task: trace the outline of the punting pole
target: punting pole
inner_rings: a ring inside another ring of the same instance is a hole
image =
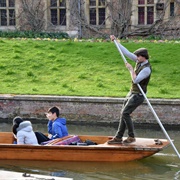
[[[165,135],[171,144],[176,153],[179,158],[180,158],[180,155],[172,141],[165,129],[157,115],[149,101],[144,92],[139,84],[137,84],[138,87],[146,100],[146,101],[150,108],[157,121],[159,124]],[[117,41],[115,39],[114,42],[117,48],[120,53],[123,60],[126,65],[127,61],[119,46]]]

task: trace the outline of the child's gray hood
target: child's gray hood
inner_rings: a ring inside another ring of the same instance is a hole
[[[18,129],[17,127],[17,132],[23,129],[23,130],[28,131],[32,131],[33,127],[32,129],[32,125],[30,121],[24,121],[20,123]]]

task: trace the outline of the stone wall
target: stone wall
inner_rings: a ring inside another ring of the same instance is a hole
[[[42,122],[46,120],[45,113],[51,106],[57,106],[61,107],[61,112],[63,116],[67,118],[68,122],[73,123],[103,124],[106,123],[111,124],[119,122],[121,106],[122,108],[123,98],[118,98],[86,97],[58,96],[48,96],[26,95],[0,95],[0,122],[12,122],[12,120],[16,115],[24,117],[22,118],[30,119],[34,122]],[[150,102],[153,108],[161,122],[166,125],[171,125],[180,126],[180,99],[169,100],[165,99],[149,99]],[[138,124],[157,124],[157,121],[146,102],[145,102],[135,110],[132,115],[134,121]]]

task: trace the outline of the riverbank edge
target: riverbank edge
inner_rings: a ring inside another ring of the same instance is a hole
[[[48,121],[45,116],[45,112],[52,106],[57,106],[61,107],[61,115],[65,117],[70,124],[79,124],[104,125],[108,125],[117,126],[120,118],[120,112],[124,99],[125,98],[103,97],[91,97],[69,96],[62,96],[40,95],[22,95],[4,94],[0,94],[0,122],[12,122],[12,119],[16,116],[21,116],[25,119],[31,120],[34,123],[43,123]],[[148,99],[161,122],[165,127],[180,127],[180,99]],[[157,125],[157,121],[146,102],[145,102],[140,106],[132,113],[132,117],[134,122],[137,126],[150,126],[154,127]]]

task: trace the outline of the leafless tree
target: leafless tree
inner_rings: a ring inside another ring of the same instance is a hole
[[[180,37],[180,2],[179,0],[175,0],[174,3],[176,3],[176,8],[175,6],[174,12],[171,12],[170,17],[167,19],[161,20],[159,24],[156,25],[154,29],[154,33],[155,35],[159,35],[164,38],[168,38],[167,37],[171,38],[176,39]],[[165,3],[165,9],[163,10],[167,10],[168,6],[168,0],[166,0]]]
[[[178,38],[180,34],[179,35],[180,19],[180,12],[176,11],[174,13],[170,18],[166,19],[165,18],[165,12],[170,9],[166,9],[169,8],[169,0],[165,0],[164,3],[164,7],[160,10],[157,11],[157,17],[154,23],[150,25],[138,26],[140,25],[132,26],[131,17],[135,12],[132,11],[132,6],[133,0],[117,0],[105,1],[106,3],[106,7],[109,11],[108,10],[109,13],[106,20],[105,21],[109,20],[111,22],[111,26],[110,31],[104,31],[104,26],[98,25],[99,26],[90,25],[86,17],[87,17],[85,12],[83,8],[79,8],[84,6],[85,0],[74,0],[71,4],[71,11],[70,9],[72,20],[71,18],[72,24],[73,24],[77,26],[80,32],[81,36],[86,37],[109,36],[109,34],[114,34],[120,38],[125,38],[131,36],[160,36],[163,38],[170,37],[174,38]],[[176,9],[180,9],[180,2],[179,0],[175,0],[176,5]],[[160,0],[157,2],[161,2]],[[77,4],[80,3],[79,6]],[[75,6],[76,3],[77,6]]]
[[[165,16],[165,12],[169,10],[169,0],[165,0],[167,1],[164,1],[164,7],[160,10],[157,11],[157,16],[156,21],[152,24],[148,26],[146,26],[139,28],[137,25],[134,29],[129,35],[132,36],[148,36],[152,35],[155,36],[159,36],[162,38],[172,38],[174,39],[179,38],[180,33],[179,29],[180,25],[180,14],[178,11],[179,8],[180,10],[180,2],[177,0],[175,0],[176,5],[176,9],[173,14],[170,14],[170,18],[169,16],[166,20]]]
[[[40,31],[44,30],[45,21],[44,16],[45,9],[44,2],[43,0],[21,0],[20,3],[21,3],[20,6],[21,7],[19,13],[18,12],[19,29],[22,30]]]
[[[107,5],[109,9],[111,20],[111,34],[114,34],[120,38],[128,37],[131,24],[132,6],[132,1],[134,0],[115,0],[117,1],[113,1],[107,2]]]
[[[180,0],[173,0],[176,4],[174,14],[171,14],[170,18],[165,19],[165,13],[169,7],[169,0],[164,0],[164,7],[162,10],[158,10],[156,19],[154,23],[150,25],[138,26],[140,25],[133,26],[131,20],[132,16],[135,12],[132,11],[133,0],[105,0],[105,7],[107,10],[105,22],[101,24],[97,25],[91,25],[88,18],[86,10],[89,11],[85,8],[86,0],[66,0],[69,5],[69,9],[67,9],[70,14],[70,20],[68,28],[69,32],[70,31],[75,29],[79,31],[79,37],[109,37],[110,34],[114,34],[120,38],[124,38],[132,36],[148,36],[152,35],[156,36],[160,36],[164,38],[168,37],[177,38],[180,36],[180,30],[179,32],[180,23],[180,12],[177,11],[180,10]],[[45,31],[45,23],[48,28],[52,30],[54,26],[51,22],[46,22],[45,17],[45,12],[49,10],[50,7],[45,7],[45,0],[21,0],[20,10],[18,15],[19,27],[20,30]],[[108,23],[106,22],[110,22],[110,28],[105,28],[104,24]],[[161,2],[160,0],[157,2]]]
[[[96,26],[92,25],[88,22],[87,16],[85,11],[84,6],[86,2],[86,0],[72,0],[74,1],[69,0],[70,2],[70,12],[71,22],[74,26],[78,27],[79,33],[79,37],[103,37],[107,36],[107,33],[104,32],[104,24]],[[109,17],[106,17],[108,18],[104,20],[106,21]]]

